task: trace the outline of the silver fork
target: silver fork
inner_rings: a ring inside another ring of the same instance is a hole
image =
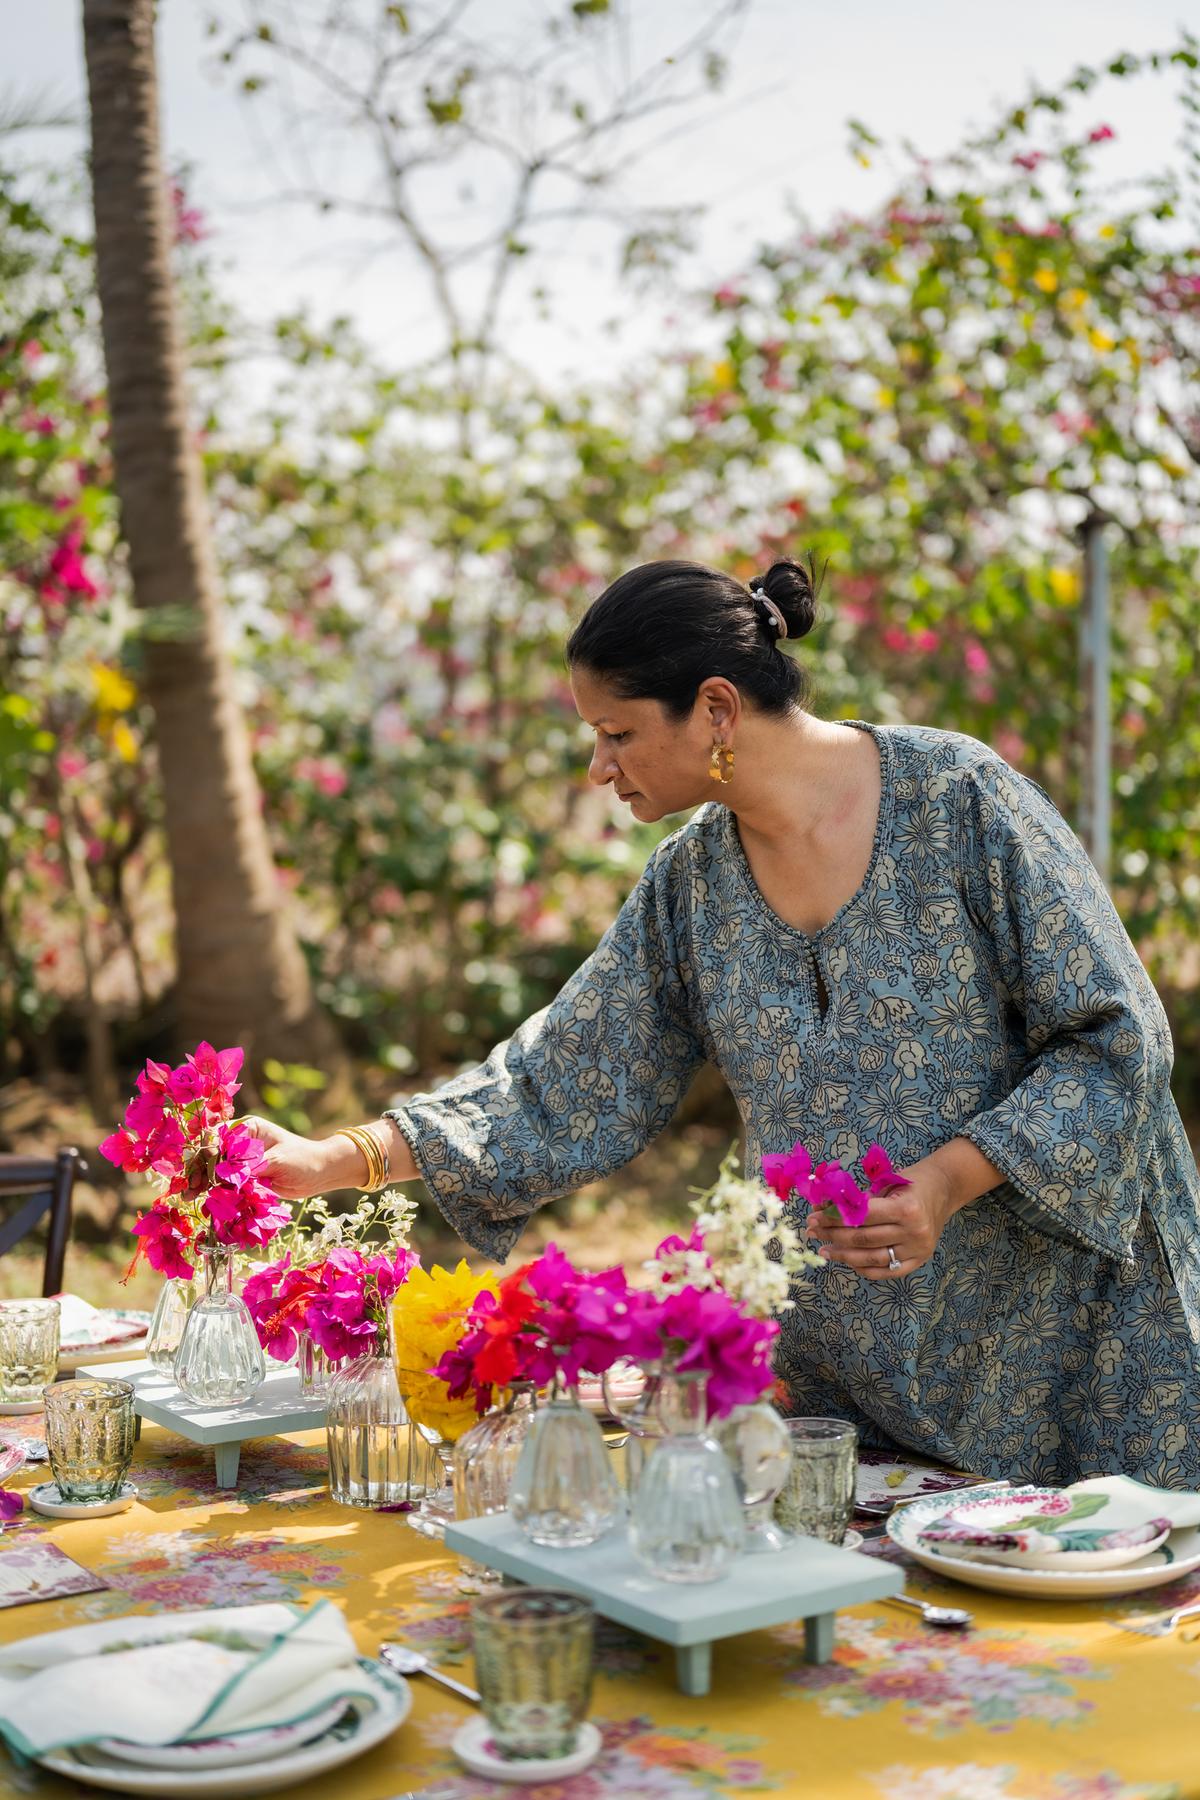
[[[1186,1606],[1175,1610],[1169,1616],[1166,1622],[1168,1630],[1172,1630],[1184,1619],[1200,1614],[1200,1602],[1193,1602]]]

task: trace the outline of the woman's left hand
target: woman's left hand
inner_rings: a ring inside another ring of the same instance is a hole
[[[858,1227],[846,1227],[833,1207],[812,1212],[807,1230],[808,1241],[830,1260],[844,1263],[868,1279],[885,1280],[908,1276],[925,1264],[933,1254],[948,1220],[966,1201],[957,1198],[949,1172],[928,1159],[901,1170],[911,1184],[871,1199],[867,1220]]]

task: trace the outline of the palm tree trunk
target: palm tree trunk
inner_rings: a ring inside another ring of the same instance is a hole
[[[245,1044],[252,1064],[266,1056],[335,1066],[341,1057],[332,1024],[315,1005],[305,962],[281,895],[261,813],[260,793],[222,631],[222,602],[201,470],[186,406],[184,353],[172,276],[167,186],[160,150],[154,36],[155,0],[82,0],[90,101],[97,265],[118,495],[137,605],[147,613],[146,688],[155,715],[177,930],[179,1028],[183,1039]]]

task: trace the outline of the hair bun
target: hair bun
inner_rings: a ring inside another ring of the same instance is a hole
[[[764,594],[779,610],[785,620],[789,639],[802,638],[811,630],[814,622],[816,594],[820,586],[820,579],[815,576],[811,561],[808,567],[790,558],[773,563],[765,574],[754,579],[751,588]]]

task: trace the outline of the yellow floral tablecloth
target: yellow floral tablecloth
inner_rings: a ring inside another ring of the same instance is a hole
[[[529,1794],[536,1800],[696,1800],[703,1796],[762,1794],[844,1800],[1200,1800],[1200,1633],[1185,1625],[1168,1637],[1158,1632],[1161,1615],[1200,1592],[1200,1577],[1137,1599],[1060,1606],[1011,1600],[941,1584],[910,1567],[908,1591],[973,1608],[977,1627],[966,1635],[935,1632],[887,1603],[840,1613],[834,1662],[818,1669],[804,1663],[802,1625],[751,1634],[716,1646],[712,1695],[692,1700],[675,1691],[671,1652],[615,1627],[600,1626],[592,1716],[606,1740],[601,1761],[571,1781],[508,1789],[464,1772],[448,1747],[468,1709],[433,1684],[417,1679],[411,1718],[386,1744],[330,1777],[286,1790],[298,1800],[386,1800],[412,1794],[427,1800],[469,1800]],[[360,1513],[328,1501],[322,1435],[258,1441],[244,1447],[237,1493],[215,1489],[212,1455],[162,1431],[146,1428],[132,1473],[141,1495],[131,1512],[106,1519],[58,1524],[29,1515],[0,1537],[0,1554],[40,1533],[111,1584],[105,1591],[0,1610],[0,1641],[124,1613],[330,1596],[343,1607],[364,1654],[390,1636],[418,1644],[449,1669],[469,1668],[467,1609],[471,1593],[453,1558],[408,1529],[401,1515]],[[0,1796],[93,1796],[99,1791],[14,1767],[0,1751]],[[46,1477],[44,1466],[13,1479],[18,1490]]]

